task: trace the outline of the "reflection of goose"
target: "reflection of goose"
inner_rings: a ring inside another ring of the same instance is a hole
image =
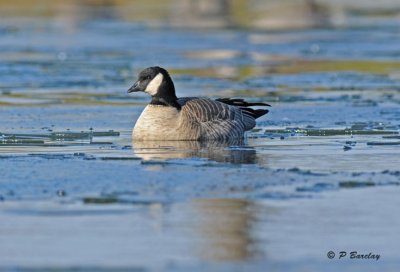
[[[229,99],[227,98],[214,100],[205,98],[187,97],[178,99],[175,93],[174,85],[171,78],[165,69],[158,67],[149,67],[141,72],[137,81],[127,92],[136,92],[140,91],[148,93],[152,98],[150,104],[145,108],[137,121],[133,130],[133,138],[137,140],[215,140],[237,139],[243,138],[244,132],[253,128],[256,124],[256,119],[269,112],[265,109],[254,109],[249,107],[254,106],[269,106],[268,104],[262,103],[251,103],[247,102],[242,99]]]
[[[242,199],[195,199],[190,204],[194,214],[196,214],[196,225],[195,227],[196,233],[201,239],[194,247],[196,252],[202,259],[216,261],[239,261],[248,259],[260,253],[255,240],[252,237],[252,227],[255,223],[254,208],[253,203]]]
[[[196,158],[205,158],[213,161],[220,162],[243,164],[254,164],[256,161],[256,151],[252,148],[243,146],[243,140],[232,140],[230,141],[214,141],[210,142],[188,141],[132,141],[133,152],[138,156],[145,160],[155,160],[159,159],[163,160],[168,159]]]

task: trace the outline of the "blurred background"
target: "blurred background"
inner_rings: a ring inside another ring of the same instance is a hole
[[[136,0],[132,1],[125,0],[85,0],[63,1],[37,0],[33,1],[15,0],[17,1],[1,1],[1,16],[17,16],[51,18],[58,21],[63,21],[72,29],[81,22],[89,19],[114,20],[141,23],[157,27],[202,28],[250,28],[262,30],[287,29],[298,29],[314,27],[343,27],[356,24],[360,25],[367,19],[372,17],[377,20],[382,20],[386,18],[399,16],[399,5],[397,1],[391,0],[374,1],[370,0],[353,0],[349,1],[339,0],[334,2],[326,0],[301,0],[297,1],[289,0],[277,1],[271,0],[267,1],[255,0],[181,0],[151,1]]]
[[[391,0],[337,1],[311,0],[307,1],[207,0],[128,1],[118,0],[42,1],[18,1],[0,1],[0,56],[2,73],[0,88],[4,95],[0,97],[0,103],[14,103],[17,98],[11,94],[4,96],[6,92],[23,91],[26,101],[21,98],[18,102],[29,102],[30,95],[25,91],[46,90],[48,95],[35,96],[35,102],[69,103],[73,100],[88,99],[77,94],[72,97],[65,97],[66,90],[117,94],[126,89],[140,70],[147,66],[156,65],[164,66],[176,76],[181,95],[267,95],[280,96],[273,91],[278,89],[286,93],[290,89],[345,87],[350,89],[361,87],[385,87],[399,78],[399,25],[400,3]],[[314,80],[300,75],[309,72],[332,72]],[[346,76],[336,73],[343,71],[360,72],[364,74]],[[191,84],[187,81],[199,79],[195,76],[209,79]],[[366,72],[375,75],[361,82]],[[375,80],[377,74],[389,75],[381,80]],[[53,93],[60,89],[65,94],[60,96]],[[109,98],[108,102],[118,102],[118,94],[113,100]],[[228,83],[223,80],[235,80],[235,84]],[[281,75],[294,75],[283,79]]]
[[[397,271],[399,266],[399,237],[400,218],[395,216],[399,205],[400,101],[400,0],[165,0],[161,1],[147,0],[0,0],[0,271],[23,271],[264,271],[268,270],[303,271]],[[143,68],[156,65],[164,67],[172,74],[178,96],[238,97],[253,101],[267,102],[272,105],[270,113],[258,120],[257,126],[241,144],[177,143],[131,143],[131,129],[150,98],[144,94],[129,95],[125,93]],[[331,250],[356,250],[360,252],[381,254],[381,260],[336,261],[327,259],[326,253]]]

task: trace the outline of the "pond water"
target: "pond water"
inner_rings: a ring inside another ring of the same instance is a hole
[[[397,4],[389,0],[377,13],[351,8],[338,11],[322,0],[323,13],[342,20],[321,20],[321,11],[315,10],[310,20],[249,22],[255,11],[242,11],[234,5],[230,14],[222,16],[215,14],[207,20],[199,19],[201,12],[192,18],[177,18],[174,8],[164,6],[168,3],[185,11],[185,6],[171,0],[157,6],[154,2],[134,4],[127,2],[100,4],[83,1],[83,6],[42,1],[43,6],[15,5],[0,0],[0,156],[0,271],[265,271],[269,269],[289,271],[361,271],[374,270],[395,271],[400,264],[400,217],[395,214],[400,201],[400,30]],[[172,75],[179,96],[238,97],[271,104],[270,113],[258,120],[257,127],[249,132],[245,140],[221,143],[177,142],[131,142],[131,129],[149,99],[146,95],[125,93],[141,69],[156,65],[165,67]],[[288,17],[299,6],[272,5]],[[380,255],[379,259],[350,259],[350,252],[361,254]],[[329,250],[336,254],[333,260],[326,257]],[[338,259],[341,251],[347,251],[346,257]]]

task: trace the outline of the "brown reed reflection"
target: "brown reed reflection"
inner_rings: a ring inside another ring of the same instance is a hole
[[[0,0],[0,15],[36,16],[41,17],[53,17],[67,24],[75,24],[80,21],[102,19],[118,19],[124,21],[136,21],[150,25],[169,26],[179,28],[198,28],[202,29],[217,28],[242,28],[265,29],[300,29],[318,27],[343,26],[348,20],[348,10],[355,9],[354,5],[348,5],[344,2],[340,3],[326,1],[304,0],[280,1],[276,0],[268,1],[258,0],[254,1],[232,0],[175,0],[157,1],[153,0],[143,1],[115,0],[92,0],[58,1],[45,0],[31,1],[26,0],[13,1]],[[382,8],[389,10],[396,6],[395,0]],[[374,7],[373,3],[369,3],[369,7]]]
[[[256,224],[254,212],[257,210],[254,204],[250,201],[242,199],[195,199],[190,204],[196,217],[195,221],[197,225],[193,227],[196,233],[200,238],[194,248],[194,254],[198,255],[201,259],[209,261],[239,261],[253,258],[261,254],[260,249],[257,248],[257,242],[252,236],[252,226]]]

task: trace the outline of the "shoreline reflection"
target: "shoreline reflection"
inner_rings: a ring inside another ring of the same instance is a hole
[[[214,199],[195,199],[189,203],[193,213],[196,214],[195,225],[193,229],[198,239],[193,248],[194,254],[207,261],[242,261],[252,259],[263,254],[254,233],[254,228],[257,223],[257,218],[255,213],[259,212],[259,208],[254,202],[242,199],[220,198]]]

